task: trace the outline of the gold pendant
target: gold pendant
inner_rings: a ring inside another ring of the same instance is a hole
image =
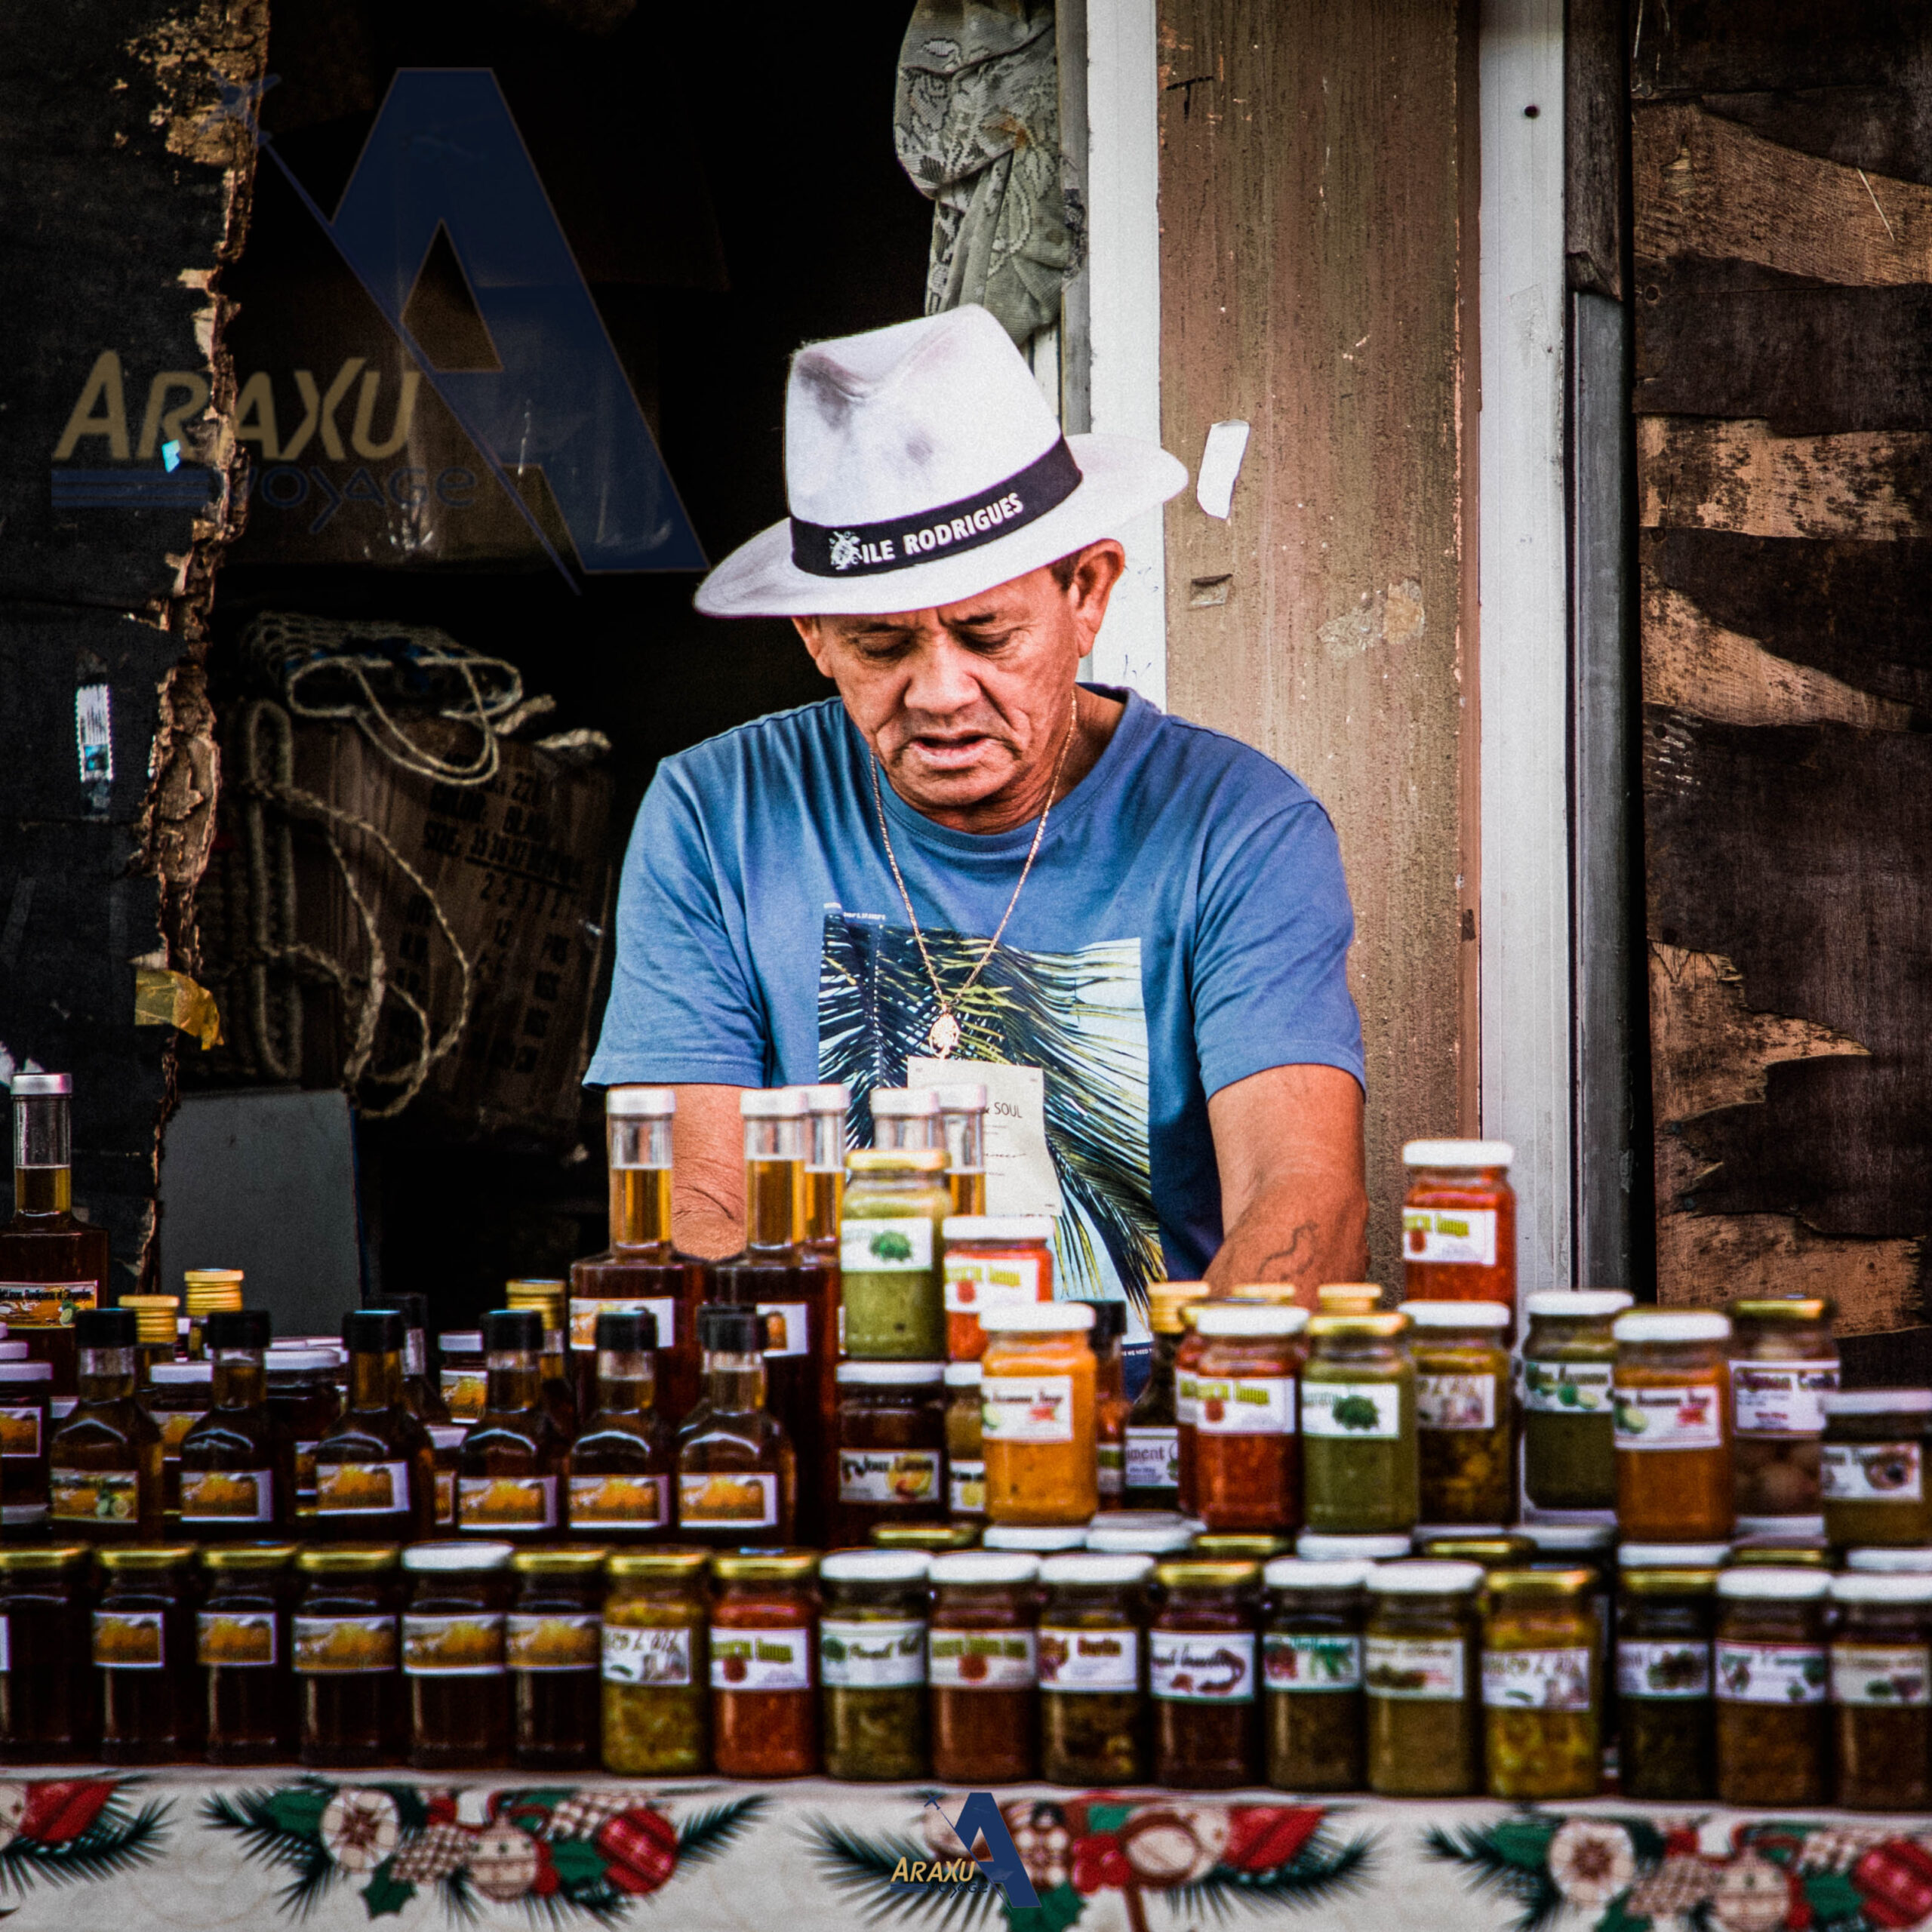
[[[936,1056],[942,1059],[949,1057],[959,1046],[962,1035],[961,1025],[951,1011],[942,1011],[930,1027],[927,1041]]]

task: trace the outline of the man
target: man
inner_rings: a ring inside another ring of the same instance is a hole
[[[1022,358],[986,312],[971,307],[801,351],[789,381],[785,448],[791,516],[728,557],[700,589],[698,608],[716,616],[789,615],[836,699],[756,721],[663,762],[641,808],[622,880],[616,977],[589,1081],[677,1088],[675,1227],[688,1251],[720,1256],[742,1243],[740,1088],[844,1081],[860,1100],[874,1088],[986,1078],[995,1085],[992,1212],[1057,1211],[1060,1292],[1106,1298],[1161,1278],[1317,1283],[1359,1277],[1366,1266],[1360,1026],[1344,975],[1353,924],[1332,826],[1300,783],[1257,751],[1161,714],[1137,696],[1078,684],[1126,558],[1110,532],[1185,486],[1186,469],[1158,448],[1119,437],[1063,437]]]

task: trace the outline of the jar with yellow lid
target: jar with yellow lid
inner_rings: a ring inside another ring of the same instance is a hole
[[[1838,1616],[1829,1644],[1836,1804],[1851,1809],[1923,1813],[1932,1804],[1932,1575],[1847,1573],[1834,1579],[1831,1595]]]
[[[948,1362],[943,1372],[946,1398],[944,1425],[948,1511],[953,1521],[977,1525],[986,1518],[985,1466],[983,1436],[982,1364],[977,1360]]]
[[[238,1312],[243,1309],[244,1270],[211,1269],[186,1270],[183,1278],[183,1312],[188,1324],[186,1354],[189,1360],[206,1359],[208,1352],[205,1334],[205,1319],[211,1313]]]
[[[510,1558],[516,1592],[507,1617],[504,1651],[511,1685],[513,1759],[521,1768],[581,1770],[596,1767],[601,1756],[601,1606],[604,1594],[605,1549],[580,1546],[554,1549],[518,1549]]]
[[[343,1543],[304,1546],[295,1559],[300,1589],[292,1621],[291,1649],[296,1684],[299,1759],[314,1768],[365,1767],[401,1757],[405,1733],[399,1673],[398,1545]]]
[[[1371,1605],[1364,1649],[1367,1717],[1367,1785],[1377,1795],[1401,1797],[1474,1796],[1482,1789],[1482,1728],[1478,1700],[1478,1594],[1486,1574],[1477,1564],[1409,1559],[1380,1564],[1364,1580]]]
[[[712,1609],[710,1647],[712,1756],[718,1772],[728,1777],[772,1778],[810,1775],[818,1768],[818,1740],[815,1696],[818,1598],[814,1581],[820,1557],[809,1549],[718,1553],[712,1568],[718,1587]]]
[[[1716,1699],[1716,1796],[1725,1805],[1814,1806],[1828,1801],[1830,1721],[1826,1611],[1832,1579],[1819,1571],[1765,1566],[1724,1570],[1718,1576],[1718,1617],[1714,1658]]]
[[[1507,1338],[1515,1310],[1500,1303],[1471,1300],[1430,1300],[1404,1303],[1401,1309],[1411,1320],[1411,1352],[1415,1364],[1420,1518],[1431,1525],[1493,1524],[1504,1522],[1513,1514],[1515,1478],[1512,1364]]]
[[[90,1644],[90,1552],[84,1545],[45,1545],[0,1547],[0,1764],[58,1764],[93,1758],[98,1730],[98,1688]]]
[[[156,1364],[174,1362],[177,1354],[179,1298],[172,1295],[122,1295],[116,1306],[134,1312],[137,1326],[136,1345],[140,1386],[147,1386],[149,1371]]]
[[[289,1761],[295,1746],[295,1712],[288,1637],[297,1545],[262,1543],[207,1546],[200,1552],[205,1586],[197,1617],[198,1660],[203,1675],[208,1761],[217,1765]]]
[[[1500,1569],[1488,1574],[1484,1592],[1482,1685],[1487,1787],[1491,1797],[1521,1801],[1594,1796],[1600,1780],[1601,1718],[1595,1571],[1577,1570]]]
[[[1418,1528],[1414,1537],[1414,1555],[1425,1558],[1475,1562],[1487,1571],[1528,1567],[1535,1562],[1539,1554],[1537,1542],[1526,1534],[1496,1528],[1438,1531],[1432,1527]]]
[[[989,1343],[982,1361],[982,1422],[988,1516],[995,1524],[1084,1524],[1098,1509],[1095,1361],[1087,1338],[1094,1318],[1091,1303],[1069,1302],[989,1309],[983,1319]]]
[[[855,1151],[847,1156],[848,1178],[840,1211],[841,1326],[842,1352],[853,1358],[931,1361],[946,1358],[942,1225],[952,1211],[952,1197],[946,1183],[947,1156],[942,1149]]]
[[[818,1575],[824,1603],[818,1626],[822,1746],[825,1770],[832,1777],[863,1781],[909,1780],[924,1776],[928,1766],[926,1665],[929,1556],[918,1550],[852,1549],[829,1552],[820,1561]]]
[[[1208,1560],[1226,1560],[1266,1563],[1293,1552],[1293,1540],[1287,1536],[1257,1533],[1208,1531],[1194,1536],[1189,1553]]]
[[[1407,1349],[1408,1318],[1398,1312],[1317,1315],[1307,1326],[1311,1349],[1303,1370],[1301,1395],[1304,1521],[1314,1531],[1349,1534],[1411,1531],[1420,1516],[1414,1367]]]
[[[921,1550],[933,1554],[978,1548],[983,1532],[978,1522],[965,1522],[874,1524],[869,1533],[869,1541],[874,1548],[897,1550]]]
[[[1157,1784],[1185,1789],[1227,1789],[1254,1783],[1260,1755],[1257,1657],[1260,1564],[1184,1558],[1157,1564],[1154,1577],[1162,1595],[1149,1630],[1149,1687],[1152,1701],[1153,1780]]]
[[[1820,1509],[1820,1444],[1824,1427],[1823,1398],[1839,1386],[1839,1354],[1832,1333],[1833,1304],[1824,1297],[1746,1298],[1730,1303],[1733,1332],[1730,1349],[1736,1509],[1740,1527],[1767,1526],[1776,1519],[1814,1515]]]
[[[1730,1535],[1735,1515],[1727,1346],[1732,1330],[1723,1315],[1692,1310],[1649,1309],[1622,1315],[1613,1324],[1617,1353],[1612,1387],[1619,1530],[1625,1538],[1641,1540],[1701,1540]]]
[[[1730,1544],[1721,1564],[1727,1567],[1758,1566],[1816,1567],[1829,1571],[1833,1567],[1832,1546],[1821,1533],[1814,1537],[1801,1534],[1758,1537],[1740,1540]]]
[[[709,1700],[707,1637],[709,1552],[698,1548],[666,1546],[614,1551],[605,1559],[609,1586],[603,1607],[601,1676],[603,1764],[607,1770],[623,1775],[681,1776],[705,1771],[709,1766]]]
[[[1621,1546],[1616,1637],[1620,1781],[1626,1795],[1646,1800],[1678,1801],[1708,1799],[1714,1792],[1715,1727],[1712,1650],[1717,1577],[1725,1553],[1724,1545],[1625,1544]]]
[[[104,1546],[96,1553],[103,1573],[103,1587],[93,1615],[93,1660],[101,1677],[101,1758],[115,1765],[152,1764],[199,1757],[202,1746],[201,1686],[197,1668],[192,1545],[122,1544]]]
[[[1617,1351],[1612,1324],[1632,1304],[1632,1297],[1620,1290],[1538,1291],[1524,1300],[1527,1326],[1521,1355],[1524,1497],[1539,1509],[1609,1512],[1616,1508],[1617,1481],[1611,1386]]]

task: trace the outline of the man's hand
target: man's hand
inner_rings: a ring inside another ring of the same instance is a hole
[[[673,1231],[678,1251],[705,1259],[721,1259],[743,1247],[746,1214],[743,1128],[740,1107],[740,1087],[688,1084],[675,1087],[678,1106],[674,1124]]]
[[[1209,1099],[1208,1110],[1221,1183],[1225,1241],[1205,1275],[1217,1294],[1246,1282],[1291,1281],[1301,1290],[1300,1300],[1312,1308],[1320,1284],[1361,1279],[1367,1266],[1362,1091],[1352,1075],[1337,1068],[1309,1063],[1269,1069],[1225,1088]]]

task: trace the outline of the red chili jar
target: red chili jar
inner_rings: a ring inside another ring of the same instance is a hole
[[[1039,1558],[1018,1552],[983,1550],[950,1553],[934,1558],[929,1574],[936,1594],[928,1643],[932,1766],[936,1779],[971,1788],[1026,1780],[1035,1775],[1038,1725],[1037,1598]]]
[[[1516,1300],[1516,1202],[1508,1177],[1514,1149],[1505,1141],[1447,1140],[1411,1141],[1402,1150],[1409,1180],[1403,1208],[1405,1300],[1451,1300],[1502,1303],[1514,1310]]]
[[[1210,1303],[1198,1304],[1193,1313],[1201,1348],[1197,1368],[1193,1456],[1194,1512],[1211,1532],[1269,1531],[1294,1528],[1301,1519],[1297,1399],[1302,1352],[1296,1339],[1308,1323],[1306,1312],[1297,1307]]]
[[[817,1554],[807,1550],[718,1554],[712,1565],[721,1589],[712,1610],[709,1645],[713,1765],[720,1775],[745,1778],[778,1778],[811,1775],[819,1768],[819,1736],[815,1691]]]

